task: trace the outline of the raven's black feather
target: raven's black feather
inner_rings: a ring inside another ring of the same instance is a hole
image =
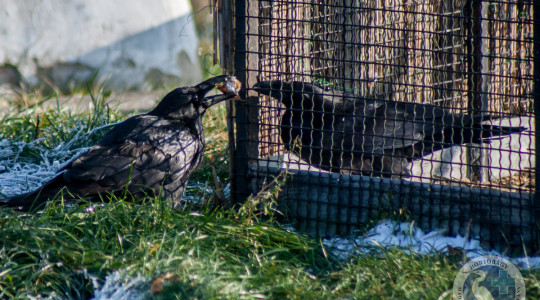
[[[408,165],[411,160],[440,149],[463,143],[481,143],[486,138],[496,135],[504,135],[525,130],[523,127],[504,127],[481,124],[493,117],[483,115],[453,114],[447,110],[437,106],[393,101],[380,101],[364,98],[342,90],[323,89],[309,83],[299,82],[266,81],[257,83],[254,87],[259,93],[273,97],[283,103],[285,108],[280,125],[280,134],[285,147],[290,151],[299,151],[300,157],[312,164],[316,165],[323,169],[342,173],[365,174],[397,178],[410,176]],[[301,146],[293,150],[295,143]]]
[[[161,195],[178,203],[181,199],[188,177],[200,164],[205,146],[202,122],[202,117],[207,108],[212,105],[235,96],[235,95],[222,95],[205,98],[206,94],[218,83],[223,82],[228,76],[217,76],[192,87],[177,88],[166,95],[153,111],[132,117],[114,127],[96,145],[61,169],[55,178],[33,192],[0,200],[0,204],[19,208],[24,210],[43,207],[46,201],[55,197],[60,191],[67,189],[70,193],[64,193],[64,197],[81,197],[91,200],[100,200],[105,193],[121,194],[127,192],[135,199],[139,199],[146,195]]]

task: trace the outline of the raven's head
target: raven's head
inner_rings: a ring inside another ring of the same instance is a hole
[[[237,80],[233,77],[225,75],[215,77],[211,78],[195,86],[178,88],[168,93],[161,101],[154,110],[153,110],[148,114],[171,118],[180,119],[192,119],[201,117],[207,109],[211,106],[234,97],[238,94],[238,90],[224,90],[225,94],[207,97],[206,94],[218,84],[228,81]]]
[[[267,95],[278,100],[288,108],[309,109],[312,105],[313,101],[313,97],[317,97],[322,94],[322,90],[309,83],[301,82],[298,81],[286,82],[276,80],[272,81],[264,81],[256,83],[253,87],[256,91],[262,94]]]

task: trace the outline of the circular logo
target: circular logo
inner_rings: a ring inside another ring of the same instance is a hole
[[[475,258],[467,263],[460,269],[454,281],[453,292],[453,299],[525,299],[525,283],[517,267],[507,260],[501,257],[490,255]]]

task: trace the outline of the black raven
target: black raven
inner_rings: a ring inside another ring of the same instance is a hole
[[[312,84],[301,82],[265,81],[254,84],[254,89],[260,93],[277,99],[285,106],[280,125],[280,134],[285,147],[290,151],[298,151],[301,158],[312,164],[329,171],[353,174],[359,174],[398,178],[410,177],[408,165],[411,160],[440,149],[463,143],[480,143],[490,136],[503,135],[526,130],[522,127],[505,127],[481,124],[492,117],[484,115],[454,114],[438,106],[413,103],[367,99],[349,92],[335,89],[323,89]]]
[[[178,88],[168,93],[154,109],[148,113],[134,116],[115,126],[92,148],[59,170],[57,176],[43,186],[32,192],[0,200],[0,204],[18,208],[24,210],[43,207],[46,201],[55,197],[64,188],[70,193],[64,193],[64,198],[73,199],[81,197],[98,202],[105,193],[120,195],[124,193],[137,200],[147,195],[161,195],[177,204],[182,196],[189,176],[200,164],[205,146],[202,122],[202,117],[208,107],[233,97],[237,91],[211,97],[204,97],[210,90],[226,80],[229,76],[218,76],[191,87]]]

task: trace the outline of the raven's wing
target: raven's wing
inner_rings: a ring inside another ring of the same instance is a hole
[[[70,188],[70,192],[80,194],[111,192],[117,190],[125,188],[129,183],[129,191],[135,193],[145,189],[154,189],[162,185],[174,184],[176,188],[182,187],[191,171],[197,166],[200,161],[203,145],[199,137],[186,128],[174,128],[169,121],[154,116],[140,115],[129,119],[119,125],[112,130],[96,145],[83,155],[76,159],[66,167],[62,176],[65,182]]]
[[[47,183],[35,191],[0,200],[0,204],[25,209],[42,207],[47,200],[54,197],[63,189],[67,187],[70,193],[77,197],[83,197],[99,201],[101,194],[109,192],[124,192],[126,187],[135,198],[139,198],[145,195],[163,191],[166,196],[178,202],[182,195],[188,176],[200,163],[204,146],[202,133],[197,134],[183,124],[172,124],[167,120],[155,116],[145,115],[140,115],[131,118],[119,124],[106,134],[100,142],[89,150],[59,170],[58,175]]]
[[[363,106],[361,110],[356,110],[354,114],[354,132],[363,134],[355,134],[356,148],[361,143],[365,151],[370,151],[375,154],[382,154],[388,150],[405,148],[423,141],[424,137],[442,131],[444,124],[440,120],[449,118],[451,115],[447,110],[429,105],[391,101],[379,101],[372,104]]]

